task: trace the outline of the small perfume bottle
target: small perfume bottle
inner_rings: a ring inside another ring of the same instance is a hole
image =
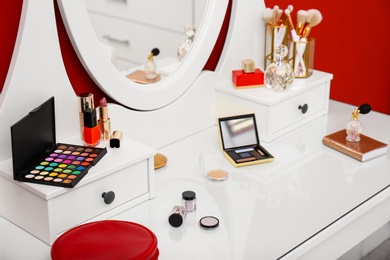
[[[355,109],[352,113],[352,117],[348,124],[346,129],[347,135],[346,140],[352,142],[359,142],[360,140],[360,135],[362,131],[361,123],[358,119],[359,114],[359,110],[357,109]]]
[[[177,53],[179,61],[181,61],[186,55],[190,49],[194,41],[196,29],[195,25],[189,25],[187,24],[184,29],[186,36],[187,37],[185,41],[180,43],[180,44],[177,50]]]
[[[362,114],[366,114],[370,112],[372,107],[368,104],[363,104],[352,112],[352,117],[350,121],[349,121],[347,125],[346,130],[347,135],[346,140],[350,142],[359,142],[360,140],[360,135],[362,131],[362,128],[361,123],[358,118],[359,117],[359,113]]]
[[[156,73],[157,68],[155,63],[153,59],[153,57],[158,55],[160,52],[158,48],[153,48],[148,57],[148,60],[145,65],[145,77],[148,79],[155,79],[157,76],[157,71]]]
[[[283,60],[288,55],[288,49],[285,45],[281,45],[277,47],[276,46],[274,56],[275,54],[276,61],[270,64],[265,71],[265,75],[264,79],[266,87],[272,90],[277,91],[283,91],[289,88],[292,84],[295,78],[294,72],[291,66]]]

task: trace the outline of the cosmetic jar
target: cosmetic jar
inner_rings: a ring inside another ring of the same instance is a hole
[[[182,199],[183,205],[185,209],[187,212],[191,212],[196,211],[196,193],[192,191],[184,191],[182,194]]]
[[[182,225],[183,222],[186,217],[187,212],[183,206],[174,206],[172,210],[168,219],[169,224],[174,227],[178,227]]]
[[[207,229],[208,230],[217,228],[219,226],[219,222],[218,218],[217,218],[213,216],[205,216],[199,220],[199,224],[203,229]]]

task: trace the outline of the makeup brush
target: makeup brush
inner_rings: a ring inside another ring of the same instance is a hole
[[[263,14],[264,15],[262,15],[265,22],[266,24],[271,23],[272,25],[273,21],[274,13],[272,9],[270,8],[266,8],[265,10],[264,8]]]
[[[291,11],[289,9],[285,9],[287,10],[284,10],[284,12],[286,16],[287,21],[289,25],[291,28],[291,30],[295,32],[296,33],[295,31],[293,22],[291,16],[290,17]]]
[[[299,10],[297,13],[297,20],[296,31],[298,35],[301,35],[303,28],[307,20],[308,16],[308,12],[305,10]]]
[[[275,5],[273,9],[273,24],[276,25],[277,25],[278,19],[277,19],[279,7],[278,5]]]
[[[302,38],[308,39],[307,38],[312,28],[313,27],[319,24],[322,20],[322,15],[320,11],[316,9],[311,9],[306,12],[308,12],[308,16],[307,21],[308,24],[304,29],[302,33]]]
[[[277,16],[276,19],[278,25],[280,20],[280,19],[283,13],[283,11],[284,10],[281,9],[277,10]]]

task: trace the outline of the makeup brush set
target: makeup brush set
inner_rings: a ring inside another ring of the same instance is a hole
[[[267,62],[274,62],[273,55],[275,48],[281,45],[286,45],[289,49],[288,61],[293,68],[296,77],[307,77],[311,75],[314,58],[314,38],[310,38],[309,35],[313,27],[317,26],[322,20],[322,15],[320,11],[316,9],[302,10],[297,10],[297,20],[295,26],[291,15],[294,7],[290,5],[284,10],[280,9],[276,4],[272,9],[268,7],[264,10],[262,15],[267,27],[266,34],[266,43],[268,38],[270,43],[266,44],[265,57],[265,67],[267,66]],[[307,68],[310,67],[311,71]],[[313,47],[309,47],[313,44]]]

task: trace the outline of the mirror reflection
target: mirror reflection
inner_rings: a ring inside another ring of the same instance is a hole
[[[202,20],[208,0],[163,0],[159,1],[147,0],[84,0],[91,23],[104,53],[114,66],[126,77],[131,79],[135,82],[143,84],[153,83],[162,80],[177,69],[191,47]],[[152,51],[158,48],[158,54]]]
[[[220,123],[221,134],[223,139],[224,148],[226,149],[252,145],[257,144],[257,135],[255,127],[255,123],[252,116],[248,118],[241,118],[222,121]]]

